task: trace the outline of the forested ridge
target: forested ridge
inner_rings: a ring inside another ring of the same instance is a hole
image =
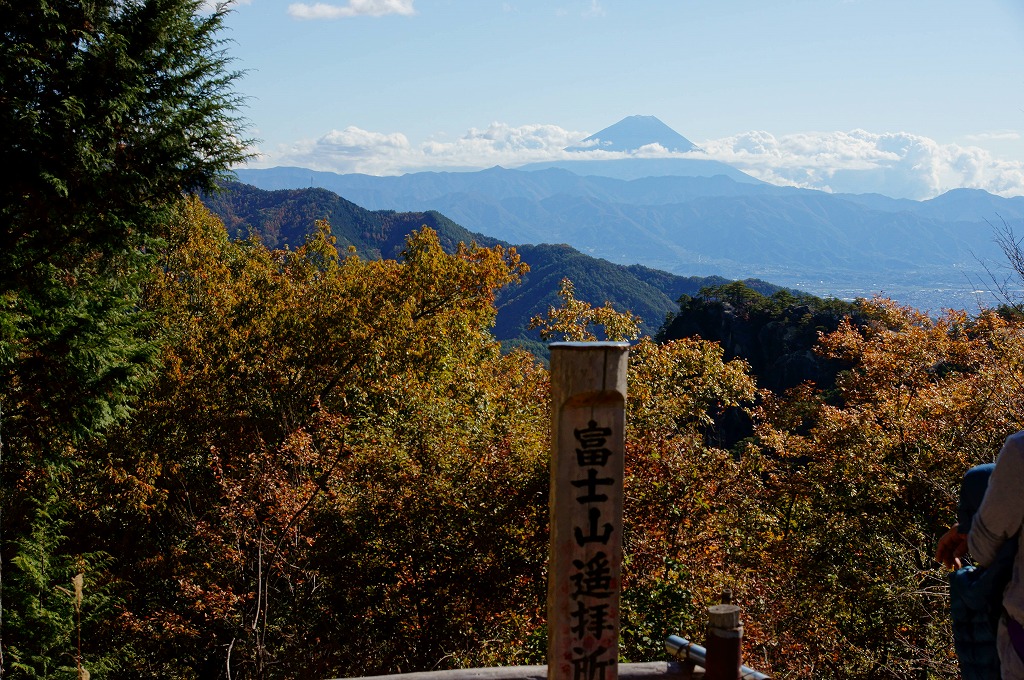
[[[194,201],[176,208],[143,301],[157,327],[160,349],[153,377],[125,416],[98,436],[65,444],[60,471],[35,467],[26,442],[18,459],[5,455],[6,494],[25,515],[7,515],[5,533],[26,532],[7,546],[4,638],[8,658],[31,667],[22,650],[46,640],[36,657],[71,666],[77,637],[71,580],[83,573],[82,654],[88,667],[112,676],[196,676],[271,677],[319,676],[542,661],[544,629],[548,412],[546,371],[526,352],[501,353],[492,333],[495,290],[514,283],[525,269],[512,249],[463,248],[448,255],[428,227],[411,234],[399,261],[337,254],[326,224],[300,249],[273,252],[255,240],[231,241],[220,222]],[[819,352],[849,366],[827,391],[805,383],[783,394],[759,392],[744,360],[724,361],[720,344],[698,339],[636,342],[630,356],[623,656],[631,660],[657,659],[666,632],[701,639],[704,607],[730,586],[746,611],[748,655],[767,671],[794,677],[954,676],[942,573],[929,562],[935,534],[950,520],[958,476],[971,464],[989,459],[1019,420],[1020,335],[1018,327],[995,313],[933,319],[879,300],[858,306],[859,324],[843,321],[819,342]],[[584,340],[600,322],[629,337],[635,328],[621,313],[575,301],[570,290],[540,325],[557,336]],[[738,405],[750,414],[754,432],[728,450],[713,446],[718,415]]]
[[[245,234],[238,238],[200,201],[248,151],[218,34],[225,9],[203,16],[198,0],[77,3],[67,0],[2,6],[0,157],[24,170],[0,191],[0,588],[0,670],[8,677],[211,678],[323,677],[543,662],[545,643],[549,405],[547,370],[531,353],[503,350],[494,332],[500,294],[512,294],[531,271],[517,247],[446,242],[442,230],[419,224],[379,254],[350,249],[323,220],[283,248]],[[763,672],[786,678],[956,678],[944,572],[931,558],[936,538],[952,520],[960,475],[973,464],[992,460],[1002,440],[1024,422],[1024,327],[1014,314],[949,312],[937,319],[882,299],[848,305],[726,283],[683,299],[657,339],[642,335],[638,318],[613,305],[581,300],[571,280],[562,280],[551,304],[529,322],[543,339],[631,339],[627,405],[622,660],[660,659],[666,633],[703,640],[706,608],[728,586],[745,612],[746,660]],[[751,338],[779,340],[777,357],[812,352],[828,368],[812,376],[780,370],[770,382],[771,357],[737,352]],[[739,411],[748,423],[742,436],[722,436]],[[721,342],[689,333],[687,325],[723,331]]]
[[[333,192],[319,188],[268,191],[236,182],[223,182],[220,191],[203,194],[203,202],[223,220],[231,237],[258,236],[268,247],[277,248],[300,246],[313,231],[316,220],[327,220],[340,249],[354,248],[357,254],[371,258],[394,258],[400,254],[407,233],[424,225],[435,231],[443,248],[451,253],[460,242],[489,246],[512,245],[481,234],[472,233],[436,211],[420,212],[397,212],[393,210],[366,210]],[[573,280],[577,296],[595,306],[610,302],[619,310],[628,310],[640,317],[642,331],[653,336],[668,314],[677,310],[676,300],[682,295],[696,295],[703,288],[729,283],[722,277],[678,276],[639,265],[623,266],[585,254],[565,244],[514,244],[529,269],[518,285],[499,291],[494,335],[507,344],[525,345],[543,353],[537,333],[529,328],[530,319],[557,302],[561,279]],[[746,280],[746,285],[768,295],[780,287],[758,280]]]

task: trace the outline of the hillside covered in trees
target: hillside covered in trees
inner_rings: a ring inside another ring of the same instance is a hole
[[[391,210],[368,211],[324,188],[268,191],[235,182],[225,182],[220,190],[203,195],[203,202],[223,220],[230,236],[236,238],[257,235],[269,248],[299,247],[313,231],[316,220],[327,220],[340,250],[353,249],[360,256],[370,258],[395,258],[401,253],[407,233],[424,225],[435,231],[445,252],[453,252],[459,243],[476,243],[481,246],[512,245],[484,235],[472,233],[437,212],[398,212]],[[539,336],[529,328],[531,319],[558,303],[561,280],[572,279],[576,295],[590,304],[602,305],[608,302],[621,311],[628,310],[640,317],[642,331],[653,336],[668,314],[676,310],[676,300],[683,295],[696,295],[702,288],[729,283],[722,277],[682,277],[639,265],[625,266],[589,256],[565,244],[516,245],[516,249],[530,269],[516,285],[498,292],[498,315],[493,333],[499,340],[535,347]],[[758,280],[745,281],[747,286],[768,295],[780,287]]]
[[[259,239],[238,231],[251,220],[237,208],[222,221],[200,202],[248,151],[219,37],[224,8],[203,15],[199,0],[60,2],[11,3],[0,12],[7,32],[0,56],[0,155],[21,173],[0,189],[0,666],[9,678],[270,678],[325,677],[540,662],[545,649],[549,395],[547,370],[530,352],[502,349],[495,330],[501,304],[545,268],[504,243],[469,243],[442,217],[361,212],[349,203],[327,223],[311,208],[304,228],[281,219]],[[991,460],[1004,437],[1024,423],[1024,324],[1012,314],[950,312],[937,319],[880,299],[847,305],[727,284],[684,297],[656,340],[642,334],[639,319],[620,307],[580,299],[577,287],[559,280],[553,303],[531,320],[542,339],[631,339],[626,432],[622,659],[657,660],[667,633],[703,639],[706,607],[728,586],[745,612],[747,656],[764,672],[787,678],[955,678],[945,573],[931,561],[936,538],[952,520],[959,477],[973,464]],[[773,360],[810,353],[825,363],[816,374],[776,369]],[[749,425],[743,437],[721,437],[723,423],[739,410]],[[344,210],[362,232],[343,238]]]
[[[160,346],[152,378],[128,413],[97,437],[70,442],[60,451],[66,472],[41,478],[30,457],[5,458],[6,473],[47,484],[61,495],[32,500],[33,484],[4,487],[24,513],[26,539],[16,542],[5,578],[10,612],[50,612],[45,619],[9,615],[4,629],[9,658],[45,640],[48,658],[68,665],[75,651],[74,599],[56,588],[39,593],[30,583],[52,583],[70,590],[74,575],[83,573],[83,659],[114,677],[220,675],[230,662],[234,677],[325,676],[541,661],[544,629],[548,412],[546,372],[529,353],[502,354],[492,333],[495,292],[523,275],[524,267],[512,249],[468,247],[446,254],[430,228],[411,234],[398,261],[337,254],[326,224],[301,248],[275,252],[252,240],[235,241],[197,201],[177,208],[143,299]],[[749,653],[765,671],[799,677],[916,677],[922,669],[954,678],[941,572],[929,563],[934,537],[951,517],[958,477],[970,464],[988,459],[1023,415],[1015,381],[1024,351],[1019,329],[995,314],[934,320],[883,302],[861,304],[857,326],[845,320],[820,340],[818,352],[850,367],[826,393],[807,382],[784,394],[757,393],[748,363],[724,360],[721,345],[701,339],[641,340],[631,350],[628,413],[624,656],[632,661],[658,658],[664,633],[702,636],[703,609],[727,585],[747,611]],[[542,324],[561,338],[587,339],[597,320],[632,335],[629,320],[570,298]],[[737,406],[750,413],[754,432],[728,450],[711,444],[719,415]]]

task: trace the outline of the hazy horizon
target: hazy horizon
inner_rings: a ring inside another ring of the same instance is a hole
[[[957,187],[979,188],[1005,196],[1024,194],[1024,5],[1009,0],[884,2],[880,0],[783,0],[773,3],[696,1],[631,3],[620,0],[470,2],[466,0],[341,0],[313,3],[275,3],[268,0],[242,0],[228,18],[228,53],[245,76],[238,83],[261,157],[251,167],[294,165],[320,170],[388,175],[427,169],[470,169],[559,159],[565,148],[631,114],[653,115],[721,161],[772,183],[846,192],[877,191],[898,197],[927,198]]]

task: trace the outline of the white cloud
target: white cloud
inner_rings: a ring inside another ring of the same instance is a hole
[[[439,138],[413,144],[404,134],[372,132],[353,127],[331,131],[317,139],[304,141],[263,154],[258,165],[297,165],[319,170],[387,175],[431,169],[469,169],[495,166],[515,167],[526,163],[564,159],[610,159],[632,157],[685,157],[718,159],[767,182],[838,192],[862,193],[875,192],[891,196],[925,199],[958,187],[980,188],[1000,195],[1024,195],[1024,163],[999,159],[983,148],[938,143],[927,137],[901,132],[879,134],[860,130],[844,132],[815,132],[776,136],[766,131],[754,131],[699,143],[706,153],[675,154],[654,143],[630,153],[599,150],[564,152],[564,147],[577,146],[589,134],[552,125],[536,124],[517,126],[496,122],[484,128],[470,130],[454,141]]]
[[[279,149],[275,152],[263,152],[259,165],[299,165],[310,169],[340,172],[358,172],[370,174],[392,174],[402,166],[402,160],[412,156],[412,148],[404,133],[387,134],[363,130],[357,127],[350,126],[342,130],[332,130],[315,140],[305,140]]]
[[[323,19],[335,19],[362,16],[370,16],[377,17],[394,14],[406,16],[410,16],[416,13],[413,5],[415,0],[348,0],[348,4],[342,5],[318,2],[314,4],[296,3],[289,5],[288,12],[293,18],[310,20]]]
[[[840,192],[862,193],[875,192],[887,195],[919,199],[930,198],[954,188],[978,188],[1002,195],[1024,195],[1024,163],[997,159],[991,152],[977,147],[939,143],[929,138],[906,132],[874,134],[860,129],[847,132],[803,133],[778,137],[763,131],[755,131],[701,143],[709,157],[725,162],[768,182]]]
[[[258,165],[298,165],[312,169],[385,175],[390,175],[427,169],[456,168],[482,168],[497,165],[512,166],[534,161],[551,160],[565,155],[562,149],[586,137],[585,133],[569,131],[554,125],[526,125],[516,127],[496,122],[483,129],[473,128],[455,141],[430,140],[413,146],[402,133],[383,134],[354,127],[331,131],[316,140],[308,140],[264,154]]]

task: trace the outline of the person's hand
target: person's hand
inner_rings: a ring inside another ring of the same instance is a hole
[[[967,535],[959,531],[958,524],[954,524],[940,539],[938,543],[935,559],[950,569],[959,569],[962,565],[961,557],[966,554],[968,548],[967,543]]]

